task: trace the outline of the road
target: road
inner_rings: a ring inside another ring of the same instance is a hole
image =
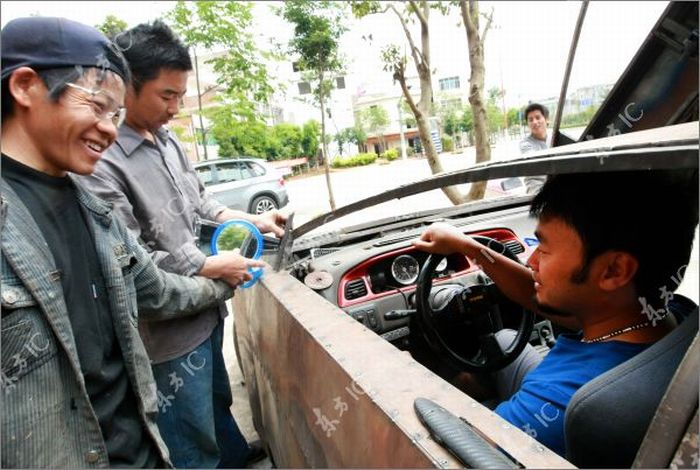
[[[387,164],[378,164],[339,170],[332,170],[331,179],[337,208],[348,204],[399,186],[424,179],[432,175],[426,159],[410,158],[404,161],[400,159]],[[312,176],[292,179],[286,183],[290,201],[285,211],[295,212],[295,227],[331,210],[324,174]],[[332,225],[350,225],[357,222],[426,209],[450,206],[450,202],[441,190],[436,190],[388,202],[375,207],[366,209],[360,214],[348,215]],[[475,163],[475,147],[469,147],[461,153],[443,153],[439,157],[446,172],[465,168]],[[492,147],[492,160],[498,160],[519,157],[518,141],[511,141]],[[458,186],[463,193],[469,190],[469,184]]]

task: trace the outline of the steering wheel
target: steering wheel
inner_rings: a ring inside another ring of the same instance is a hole
[[[467,287],[461,286],[433,290],[432,281],[435,270],[443,256],[430,255],[426,260],[419,274],[416,292],[417,311],[413,318],[428,345],[435,353],[458,369],[469,372],[489,372],[501,369],[515,360],[525,347],[530,337],[534,321],[534,315],[505,297],[491,280],[485,276],[479,276],[475,282]],[[495,335],[499,330],[503,329],[500,315],[501,307],[508,307],[522,310],[522,315],[515,337],[504,351],[500,346]],[[466,340],[463,335],[455,335],[454,326],[458,323],[463,324],[467,318],[472,322],[479,342],[479,349],[473,357],[466,357],[460,352]],[[505,245],[489,237],[473,236],[476,241],[519,263],[519,259]]]

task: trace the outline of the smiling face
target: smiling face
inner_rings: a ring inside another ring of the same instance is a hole
[[[23,162],[38,170],[54,176],[63,176],[68,172],[84,175],[92,172],[102,153],[116,139],[117,131],[115,124],[109,118],[99,118],[100,112],[113,110],[99,107],[100,105],[117,107],[123,105],[125,90],[124,83],[119,76],[108,71],[102,80],[98,80],[98,69],[89,69],[84,76],[74,81],[75,85],[88,90],[101,90],[97,98],[82,90],[72,87],[65,87],[57,101],[52,100],[42,79],[31,69],[24,67],[13,73],[17,74],[15,79],[11,78],[11,86],[15,98],[18,119],[21,119],[25,138],[23,151],[14,154],[21,154]]]
[[[138,93],[132,86],[128,91],[126,101],[127,112],[126,121],[131,127],[141,133],[148,131],[154,131],[166,124],[179,112],[180,101],[186,92],[188,71],[169,69],[162,69],[156,78],[143,83]]]
[[[532,135],[536,138],[540,140],[545,140],[547,131],[547,119],[538,108],[528,112],[527,119],[528,126]]]

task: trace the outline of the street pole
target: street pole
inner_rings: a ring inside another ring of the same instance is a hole
[[[399,120],[400,138],[400,144],[401,156],[402,160],[406,160],[407,158],[406,146],[404,137],[403,122],[402,107],[401,109],[402,98],[400,98],[397,104]]]
[[[208,160],[208,155],[206,141],[206,135],[203,122],[202,113],[202,107],[200,85],[198,69],[198,62],[196,52],[196,50],[193,46],[193,50],[194,60],[197,92],[198,104],[199,118],[201,129],[204,158],[205,161]],[[195,133],[195,145],[197,145],[197,137]]]

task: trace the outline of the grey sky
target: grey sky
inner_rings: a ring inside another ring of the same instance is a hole
[[[488,34],[486,45],[486,88],[504,85],[507,106],[517,106],[531,99],[540,99],[558,94],[573,30],[581,2],[561,1],[533,2],[484,2],[480,3],[482,11],[494,10],[494,27]],[[599,2],[590,3],[569,88],[614,82],[624,69],[668,2]],[[171,8],[174,2],[64,1],[3,1],[0,5],[2,25],[14,18],[36,13],[46,16],[64,16],[90,25],[99,24],[109,13],[123,19],[131,26],[155,19]],[[381,46],[390,43],[404,44],[404,38],[397,19],[389,13],[366,18],[360,21],[350,20],[351,29],[343,40],[349,69],[360,74],[367,84],[385,88],[393,86],[388,73],[383,72],[377,55]],[[431,17],[433,63],[443,77],[454,71],[468,76],[468,60],[464,27],[458,26],[460,15],[456,9],[447,18],[434,11]],[[262,38],[272,36],[278,41],[285,41],[289,34],[281,20],[272,17],[268,7],[270,2],[258,2],[256,34]],[[371,44],[360,38],[371,34],[373,39]]]

